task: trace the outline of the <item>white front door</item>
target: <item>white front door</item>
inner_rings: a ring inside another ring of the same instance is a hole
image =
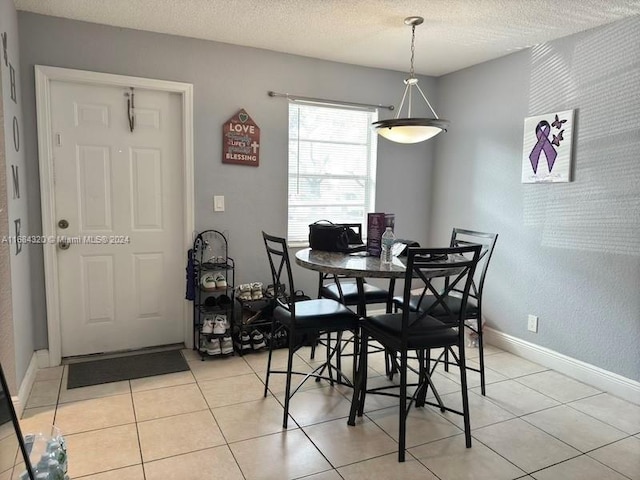
[[[127,110],[128,88],[52,81],[50,97],[55,209],[58,240],[57,268],[62,357],[123,350],[184,342],[184,294],[183,205],[182,113],[180,96],[176,93],[139,89],[134,90],[134,131],[130,131]],[[66,239],[70,248],[62,249]]]

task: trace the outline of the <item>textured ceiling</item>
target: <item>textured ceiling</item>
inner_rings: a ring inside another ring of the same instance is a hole
[[[514,51],[640,13],[640,0],[13,0],[19,10],[116,26],[178,35],[254,47],[353,64],[404,71],[409,69],[411,28],[403,24],[404,17],[417,15],[425,17],[425,22],[416,29],[416,46],[415,67],[417,73],[438,76],[508,54]]]

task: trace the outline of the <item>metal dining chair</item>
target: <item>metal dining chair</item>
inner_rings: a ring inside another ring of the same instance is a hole
[[[479,368],[472,367],[467,365],[467,369],[480,374],[482,396],[486,394],[486,386],[484,359],[483,323],[482,310],[482,303],[483,291],[487,270],[499,234],[482,232],[458,228],[453,228],[449,246],[454,247],[473,245],[481,245],[481,252],[478,266],[475,271],[472,281],[468,304],[465,313],[465,320],[464,327],[473,334],[477,335],[479,354]],[[447,318],[444,305],[453,312],[460,312],[462,304],[460,288],[454,287],[446,297],[442,305],[434,310],[433,316]],[[401,309],[407,304],[405,299],[400,296],[395,296],[393,302],[396,310]],[[411,295],[409,302],[409,310],[415,311],[420,299],[418,295]],[[449,367],[449,354],[445,351],[442,359],[435,360],[442,363],[447,372]],[[423,301],[422,305],[429,305],[433,300],[433,295]]]
[[[272,315],[271,334],[272,340],[279,329],[286,330],[288,338],[288,358],[286,370],[272,370],[271,365],[272,360],[273,342],[269,342],[269,350],[265,383],[264,396],[268,394],[269,381],[271,374],[286,374],[283,428],[287,426],[290,399],[308,378],[324,379],[332,383],[338,381],[351,385],[351,383],[338,367],[330,363],[339,352],[339,343],[328,353],[326,361],[309,372],[293,371],[293,356],[298,349],[308,344],[320,335],[350,331],[358,338],[359,320],[357,315],[342,304],[332,299],[315,299],[295,301],[295,296],[286,292],[296,292],[293,279],[287,244],[285,239],[262,232],[265,247],[274,285],[285,285],[286,289],[279,289],[274,300],[275,304]],[[304,377],[292,392],[291,383],[293,374]],[[321,374],[326,370],[326,375]]]
[[[356,416],[363,416],[366,394],[375,393],[399,397],[399,438],[398,461],[403,462],[405,458],[407,417],[411,406],[421,407],[431,405],[463,416],[466,447],[471,447],[471,436],[467,387],[464,327],[465,314],[474,272],[480,255],[481,246],[477,245],[439,249],[409,248],[402,298],[407,305],[413,296],[411,291],[420,290],[415,310],[404,309],[399,313],[389,313],[367,317],[361,324],[361,343],[357,377],[354,388],[348,424],[354,427]],[[431,380],[431,350],[439,348],[447,350],[460,369],[462,404],[462,412],[445,406]],[[393,353],[398,360],[400,385],[393,384],[367,390],[367,369],[368,343],[371,338]],[[455,289],[461,293],[461,308],[456,312],[450,310],[446,303],[447,296]],[[443,276],[447,279],[445,290],[441,290],[431,282]],[[407,381],[409,368],[418,374],[418,382],[410,385]],[[425,400],[430,387],[433,391],[437,403]],[[409,367],[409,354],[414,355],[419,365]],[[436,318],[432,313],[437,309],[442,309],[446,314]],[[416,387],[413,394],[408,394],[408,387]],[[390,392],[390,389],[399,389],[399,392]]]
[[[360,305],[360,298],[356,282],[350,277],[319,272],[318,298],[328,298],[339,302],[348,307],[356,307]],[[361,313],[366,317],[366,305],[384,304],[386,312],[391,312],[393,305],[393,295],[395,283],[395,279],[390,279],[388,290],[364,281],[363,287],[365,311]],[[337,224],[349,228],[352,233],[351,238],[354,244],[363,243],[362,234],[362,223],[341,223]],[[386,373],[389,374],[392,367],[391,360],[388,355],[385,361]],[[311,350],[310,359],[315,359],[315,343]],[[337,363],[339,369],[341,366],[341,357],[345,355],[339,353]],[[344,341],[339,333],[336,342],[340,343]],[[332,340],[329,336],[323,343],[331,344]],[[353,339],[348,339],[344,342],[349,342]]]

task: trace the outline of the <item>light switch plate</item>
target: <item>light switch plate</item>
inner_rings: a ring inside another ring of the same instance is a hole
[[[224,196],[220,195],[215,195],[214,198],[214,211],[217,212],[222,212],[226,209],[225,208]]]

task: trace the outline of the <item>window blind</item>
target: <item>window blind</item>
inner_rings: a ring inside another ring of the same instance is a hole
[[[374,211],[377,139],[370,126],[372,122],[377,121],[377,110],[371,109],[291,102],[289,108],[288,218],[288,241],[292,243],[304,243],[308,241],[308,224],[324,219],[337,223],[361,223],[365,226],[367,213]]]

